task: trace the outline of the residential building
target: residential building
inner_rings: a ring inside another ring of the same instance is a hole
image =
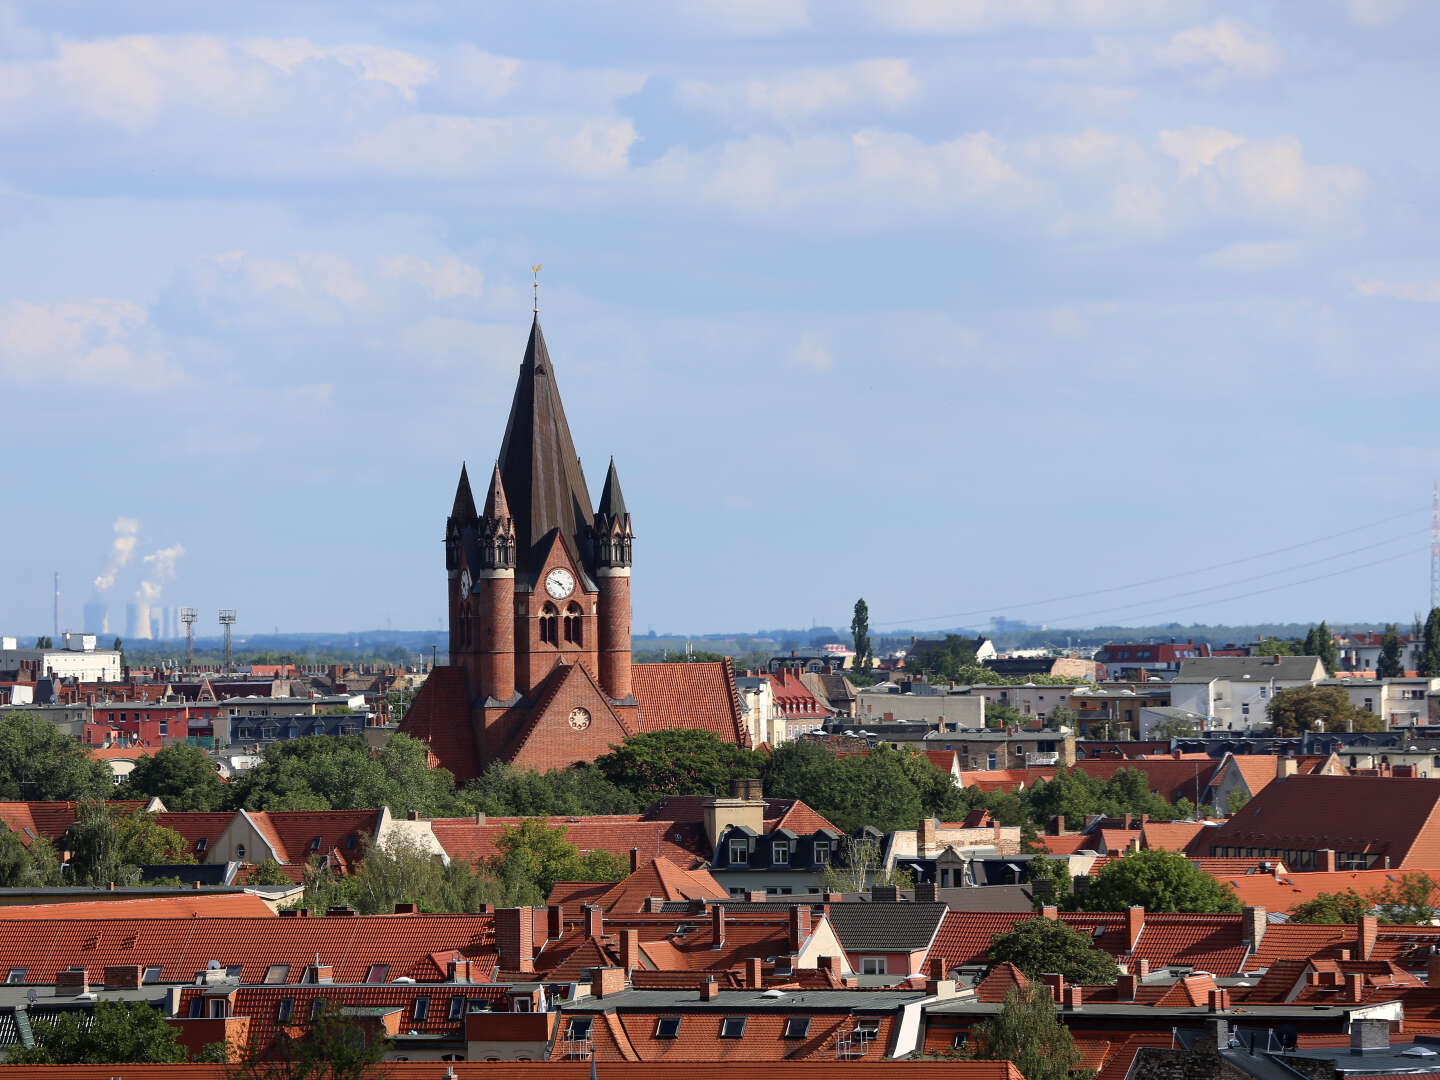
[[[905,654],[907,666],[913,669],[918,666],[916,662],[923,660],[925,654],[945,650],[947,646],[946,638],[924,639],[913,636]],[[983,635],[978,635],[973,639],[966,641],[965,645],[973,655],[977,663],[982,663],[995,657],[997,652],[991,640]]]
[[[0,672],[13,673],[20,681],[33,683],[42,678],[72,679],[93,682],[119,682],[122,676],[119,650],[98,648],[96,636],[92,634],[66,633],[56,646],[44,648],[22,648],[16,637],[0,637]]]
[[[1337,776],[1346,774],[1348,770],[1336,754],[1298,756],[1253,754],[1233,754],[1227,752],[1220,760],[1211,780],[1205,802],[1222,816],[1231,813],[1232,809],[1247,803],[1267,787],[1272,781],[1299,774]]]
[[[1343,689],[1353,706],[1383,718],[1386,728],[1404,728],[1425,725],[1430,722],[1429,709],[1430,694],[1440,690],[1440,678],[1421,677],[1379,678],[1348,678],[1343,676],[1321,680],[1318,685]]]
[[[1275,694],[1284,689],[1315,684],[1327,676],[1319,657],[1277,656],[1215,657],[1183,661],[1178,675],[1171,683],[1171,705],[1207,717],[1207,728],[1247,731],[1267,726],[1266,707]]]
[[[1044,676],[1082,680],[1093,680],[1097,674],[1097,666],[1092,660],[1070,656],[1053,656],[1049,655],[1033,656],[1004,655],[989,658],[983,661],[983,666],[1000,676],[1011,677],[1023,677]]]
[[[764,745],[774,747],[785,741],[787,736],[784,723],[777,719],[774,682],[765,676],[757,674],[736,675],[735,681],[742,723],[750,745],[757,747]]]
[[[844,673],[820,673],[806,672],[801,675],[801,681],[818,701],[835,715],[852,717],[856,716],[857,688]]]
[[[1377,669],[1383,645],[1384,634],[1380,632],[1354,632],[1356,633],[1335,635],[1337,650],[1337,665],[1340,671],[1372,672]],[[1402,671],[1411,672],[1418,670],[1423,649],[1423,640],[1410,633],[1400,633],[1400,662]]]
[[[1060,708],[1078,712],[1077,703],[1084,700],[1095,688],[1094,684],[1078,681],[1063,685],[1039,685],[1032,683],[1021,685],[999,684],[995,685],[977,684],[968,688],[969,693],[983,697],[986,701],[1015,708],[1024,717],[1035,722],[1048,722],[1050,715]]]
[[[1183,643],[1112,643],[1104,645],[1095,656],[1095,662],[1104,667],[1104,678],[1112,680],[1135,679],[1140,671],[1167,679],[1177,674],[1183,661],[1212,656],[1208,643],[1189,641]]]
[[[1169,708],[1171,701],[1170,685],[1146,680],[1129,683],[1106,683],[1088,687],[1077,687],[1070,695],[1066,706],[1077,714],[1076,725],[1083,737],[1104,737],[1109,740],[1144,737],[1144,711],[1150,709]]]
[[[868,727],[897,723],[925,725],[948,731],[984,728],[984,699],[965,688],[939,686],[921,681],[907,681],[901,683],[887,682],[856,689],[855,723]]]
[[[854,666],[855,654],[853,649],[840,644],[800,647],[792,650],[786,655],[772,657],[768,662],[767,671],[773,674],[785,670],[807,673],[838,674]]]

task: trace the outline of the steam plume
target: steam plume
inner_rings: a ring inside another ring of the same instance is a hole
[[[137,542],[138,522],[135,518],[119,517],[113,524],[114,538],[104,569],[101,574],[94,579],[94,588],[98,591],[106,591],[114,586],[117,572],[129,562]]]
[[[152,603],[160,597],[164,584],[174,578],[177,560],[186,552],[182,545],[178,543],[167,548],[163,548],[143,557],[144,577],[136,594],[136,599],[146,603]]]

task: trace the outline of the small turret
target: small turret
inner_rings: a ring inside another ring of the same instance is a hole
[[[476,519],[475,505],[466,467],[462,463],[462,469],[457,486],[451,512],[447,520],[445,541],[446,549],[446,570],[453,575],[459,570],[461,550],[465,533],[474,526]]]
[[[508,507],[498,463],[492,473],[492,477],[483,512],[480,516],[479,540],[478,547],[481,567],[485,569],[514,569],[516,561],[516,528]]]
[[[633,529],[621,489],[616,468],[612,457],[595,518],[596,563],[598,568],[629,568],[632,564]]]

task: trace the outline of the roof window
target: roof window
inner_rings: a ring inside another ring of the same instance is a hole
[[[276,1016],[277,1023],[288,1023],[291,1019],[293,1013],[294,999],[290,998],[283,998],[278,1002]]]
[[[264,984],[283,984],[286,980],[288,976],[289,964],[273,964],[267,967],[263,980]]]
[[[208,837],[201,837],[196,841],[195,848],[196,853],[200,854],[205,852],[208,846]]]
[[[413,1019],[415,1023],[423,1022],[428,1016],[430,1000],[428,996],[423,996],[415,998],[413,1009]]]
[[[787,1018],[782,1037],[786,1039],[802,1039],[807,1037],[811,1021],[810,1016],[792,1016]]]
[[[5,982],[11,985],[24,983],[28,968],[16,967],[9,969]]]
[[[159,982],[162,974],[162,966],[148,966],[143,969],[142,978],[142,984],[153,984]]]
[[[463,1015],[465,1007],[465,997],[456,995],[450,998],[448,1009],[448,1019],[452,1021],[461,1019]]]
[[[742,1038],[745,1031],[747,1018],[743,1016],[727,1017],[721,1023],[720,1038]]]
[[[570,1020],[566,1037],[572,1039],[587,1039],[591,1036],[593,1017],[575,1017]]]
[[[655,1037],[661,1039],[675,1039],[678,1035],[682,1018],[678,1016],[662,1016],[657,1021]]]
[[[326,999],[318,996],[312,999],[309,1019],[313,1022],[321,1016],[325,1009]]]
[[[322,837],[318,835],[312,838],[309,847],[309,851],[313,853],[318,852],[322,841]]]
[[[388,980],[389,964],[374,964],[369,967],[364,982],[373,984],[378,983],[384,983]]]
[[[188,1009],[188,1018],[199,1018],[203,1016],[204,999],[202,995],[197,993],[191,998]]]

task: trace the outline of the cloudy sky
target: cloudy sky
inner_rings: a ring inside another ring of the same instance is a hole
[[[635,628],[698,632],[846,621],[855,595],[867,595],[876,625],[1004,614],[1049,623],[1406,618],[1428,602],[1429,489],[1440,463],[1435,423],[1440,302],[1434,105],[1440,12],[1419,0],[596,0],[516,4],[357,0],[342,3],[0,2],[0,385],[5,389],[4,633],[49,629],[52,572],[61,571],[70,627],[100,578],[113,609],[148,586],[169,603],[235,607],[248,631],[436,627],[443,616],[442,526],[462,459],[482,473],[496,454],[530,315],[530,263],[542,261],[541,317],[591,486],[614,454],[636,522]]]

